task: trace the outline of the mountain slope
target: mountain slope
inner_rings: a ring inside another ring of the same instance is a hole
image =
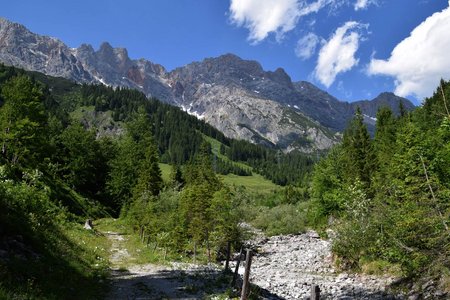
[[[162,66],[143,59],[135,60],[130,59],[126,49],[113,47],[107,43],[103,43],[97,51],[85,43],[76,49],[67,47],[64,43],[56,39],[32,33],[23,26],[0,18],[0,61],[29,70],[42,72],[49,75],[63,77],[83,83],[100,83],[111,86],[135,88],[150,96],[180,107],[187,112],[200,118],[224,132],[228,137],[278,145],[286,151],[297,149],[307,152],[326,149],[332,146],[338,139],[334,132],[343,130],[355,111],[355,105],[340,101],[308,82],[293,82],[287,73],[281,68],[274,71],[264,71],[259,63],[255,61],[244,60],[232,54],[228,54],[192,63],[169,72]],[[359,102],[368,118],[369,126],[375,116],[373,107],[380,106],[370,102]],[[398,105],[387,96],[382,96],[385,101],[378,101],[394,108]],[[408,100],[401,98],[407,108],[414,107]]]

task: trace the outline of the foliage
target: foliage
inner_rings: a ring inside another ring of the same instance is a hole
[[[28,77],[22,75],[10,79],[1,87],[1,96],[3,103],[0,112],[0,139],[1,145],[2,161],[11,166],[15,166],[18,164],[26,164],[27,166],[34,167],[43,158],[38,155],[43,152],[44,128],[46,117],[43,104],[43,94],[42,87]]]
[[[190,165],[185,168],[184,176],[176,175],[181,171],[174,167],[173,183],[159,194],[141,193],[134,197],[127,212],[126,218],[131,226],[138,231],[142,241],[147,244],[153,244],[157,248],[162,248],[166,254],[193,251],[195,260],[199,249],[206,248],[208,260],[222,255],[224,248],[228,242],[238,243],[240,239],[240,232],[238,225],[240,220],[238,199],[229,188],[224,187],[213,171],[212,167],[210,147],[208,143],[203,143],[200,152]]]
[[[260,207],[255,218],[250,222],[256,227],[265,231],[266,234],[270,236],[274,235],[289,234],[298,234],[306,231],[306,222],[305,215],[298,205],[288,204],[282,204],[271,208],[267,207]]]
[[[70,214],[62,207],[52,202],[50,187],[46,185],[43,179],[43,174],[35,171],[25,172],[24,181],[17,181],[7,178],[2,165],[0,184],[0,248],[6,249],[0,261],[0,294],[9,299],[94,299],[102,296],[105,290],[104,280],[107,272],[106,245],[94,234],[82,229],[81,225],[72,222]],[[65,281],[60,280],[64,277]]]
[[[441,86],[431,98],[425,99],[423,106],[408,114],[395,118],[388,108],[381,108],[377,115],[377,129],[374,140],[369,139],[361,123],[361,116],[357,114],[345,133],[342,145],[335,147],[326,158],[317,164],[314,172],[312,184],[312,205],[308,214],[319,216],[317,224],[323,224],[332,216],[339,218],[333,222],[337,235],[333,247],[343,267],[358,268],[366,266],[372,262],[400,266],[403,273],[412,276],[427,274],[442,276],[449,273],[450,263],[448,259],[450,251],[448,221],[450,217],[449,145],[450,139],[449,115],[445,105],[450,93],[450,82],[441,82]]]

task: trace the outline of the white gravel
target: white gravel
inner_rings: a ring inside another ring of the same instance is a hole
[[[258,250],[252,260],[250,276],[250,281],[277,296],[268,298],[299,299],[309,299],[312,285],[319,285],[321,292],[321,299],[404,299],[401,295],[389,295],[386,291],[386,287],[395,280],[394,278],[356,274],[338,273],[332,264],[331,241],[320,239],[317,233],[312,231],[299,235],[274,236],[268,239],[262,239],[259,233],[256,246]],[[238,270],[241,275],[244,271],[244,265]]]

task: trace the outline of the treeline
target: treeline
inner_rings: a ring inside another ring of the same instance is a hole
[[[311,172],[314,164],[316,160],[311,156],[297,152],[293,152],[286,154],[279,150],[249,143],[241,140],[231,140],[230,145],[226,146],[222,145],[221,152],[232,160],[242,162],[251,166],[258,173],[277,184],[282,186],[289,185],[300,185]]]
[[[154,99],[147,99],[141,92],[127,89],[118,89],[97,85],[83,85],[81,89],[81,104],[87,106],[95,106],[95,111],[112,111],[114,120],[119,121],[127,121],[138,107],[144,107],[149,116],[154,134],[161,156],[161,161],[173,164],[183,164],[194,158],[203,140],[201,133],[218,141],[222,144],[221,151],[231,160],[237,162],[243,162],[253,167],[254,171],[280,185],[295,184],[308,173],[312,170],[313,160],[310,156],[300,153],[285,154],[279,150],[241,140],[240,141],[226,138],[222,133],[203,121],[188,115],[177,108]],[[251,175],[249,171],[239,167],[235,164],[218,159],[213,162],[218,173],[225,175],[231,173],[238,175]]]
[[[178,165],[184,164],[193,159],[204,139],[203,135],[213,138],[222,144],[222,153],[232,161],[241,162],[251,166],[253,170],[279,185],[297,184],[305,175],[311,171],[314,160],[309,156],[302,153],[295,153],[285,154],[275,148],[252,144],[246,141],[239,141],[226,138],[222,133],[203,121],[198,119],[183,112],[178,108],[161,102],[155,99],[147,99],[144,94],[135,90],[109,87],[101,85],[78,85],[64,79],[51,77],[38,73],[30,73],[35,81],[44,83],[41,87],[44,97],[43,102],[46,111],[56,118],[60,122],[62,127],[66,127],[72,122],[70,114],[78,108],[86,106],[93,106],[95,112],[111,112],[112,118],[116,125],[127,123],[140,108],[144,109],[147,114],[158,150],[161,162]],[[240,167],[236,164],[222,160],[214,160],[215,169],[222,174],[250,175],[250,171]],[[0,66],[3,81],[19,74],[28,74],[21,70],[10,67]],[[96,132],[98,128],[90,128]],[[81,124],[86,128],[88,124]]]
[[[128,121],[137,110],[141,107],[147,112],[155,140],[158,146],[158,150],[161,154],[161,161],[173,164],[184,164],[193,158],[203,140],[201,133],[217,140],[224,144],[228,145],[230,141],[222,133],[203,121],[200,120],[183,112],[178,108],[161,102],[156,99],[149,99],[142,93],[135,90],[117,88],[115,89],[101,85],[83,85],[80,92],[81,100],[81,105],[95,107],[95,111],[99,112],[112,111],[112,116],[115,121]]]
[[[371,139],[363,122],[363,117],[359,110],[344,134],[342,144],[332,149],[328,156],[317,164],[312,179],[312,209],[310,214],[316,225],[325,224],[333,217],[337,236],[332,250],[340,257],[341,265],[349,267],[363,267],[371,264],[386,267],[399,267],[406,275],[444,274],[449,271],[450,233],[448,228],[450,215],[450,117],[449,109],[450,83],[443,81],[432,97],[425,99],[422,106],[410,113],[404,113],[397,118],[388,108],[382,108],[378,111],[375,137]]]

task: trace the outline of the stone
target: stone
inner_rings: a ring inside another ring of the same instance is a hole
[[[88,230],[92,230],[93,228],[92,220],[91,219],[87,219],[84,225],[84,229]]]

